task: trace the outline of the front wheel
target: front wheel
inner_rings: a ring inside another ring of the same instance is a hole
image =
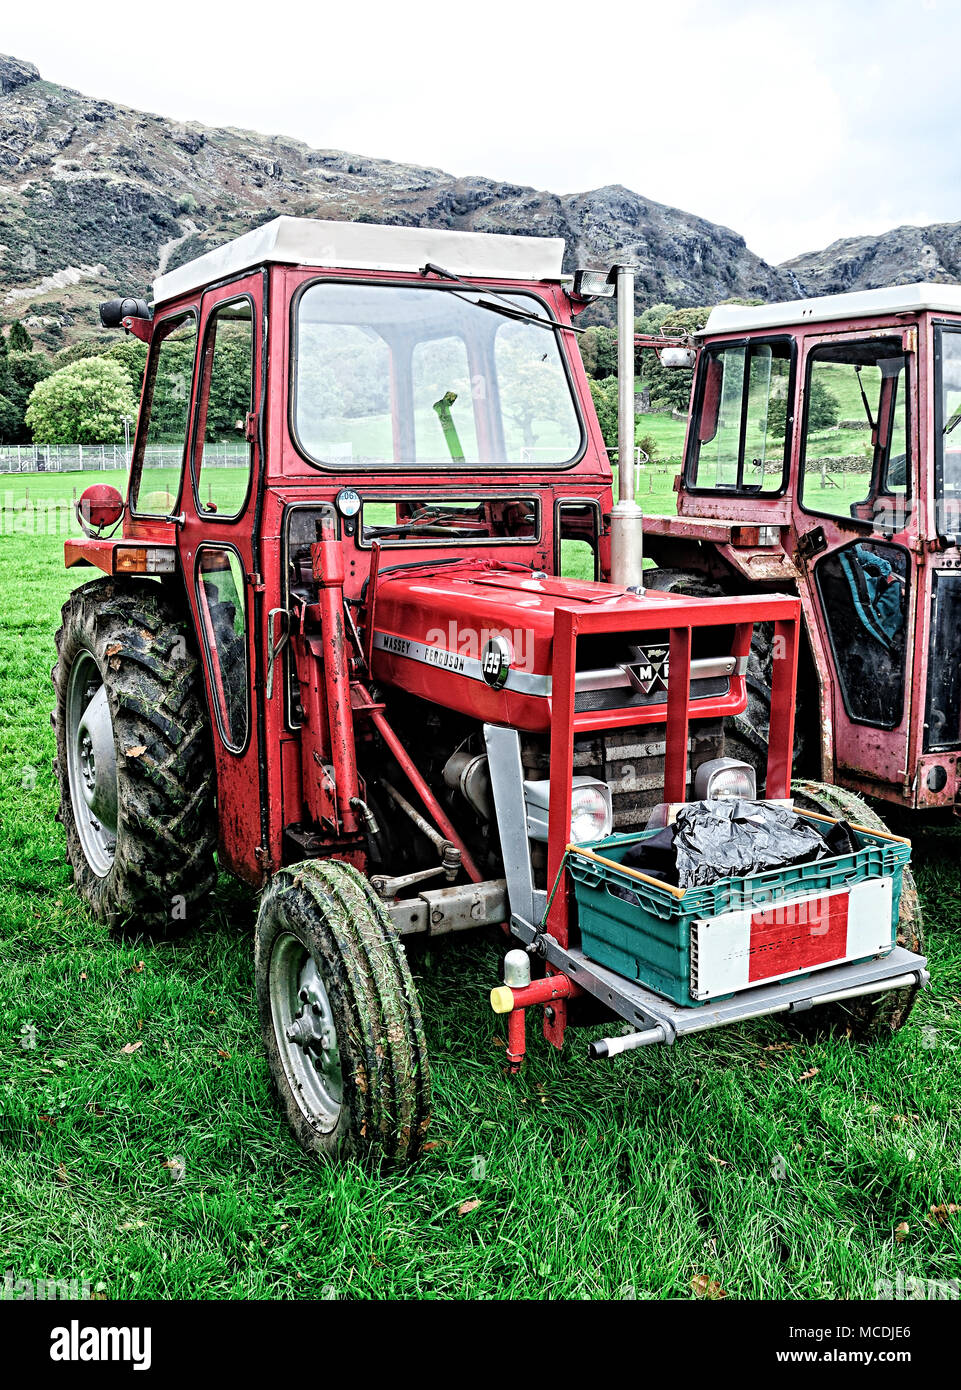
[[[284,1113],[300,1145],[311,1155],[338,1158],[354,1156],[376,1163],[409,1161],[418,1155],[429,1119],[430,1084],[423,1026],[416,991],[402,946],[385,911],[366,879],[354,868],[340,861],[312,860],[278,871],[263,897],[255,931],[255,975],[261,1027],[273,1081]]]
[[[902,989],[817,1007],[793,1017],[790,1021],[795,1030],[809,1038],[837,1035],[863,1039],[883,1038],[897,1032],[906,1022],[918,993],[918,986],[909,986]],[[888,832],[888,827],[860,796],[844,788],[811,781],[795,781],[792,786],[795,808],[841,818],[870,830]],[[897,944],[917,954],[923,954],[924,946],[922,914],[916,886],[910,868],[903,870],[897,938]]]

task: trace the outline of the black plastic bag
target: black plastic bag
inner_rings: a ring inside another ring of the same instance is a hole
[[[671,831],[672,851],[667,851],[663,832],[630,848],[622,863],[684,888],[707,885],[723,880],[828,858],[857,849],[857,842],[845,821],[831,826],[825,836],[815,822],[801,817],[787,807],[740,800],[717,799],[684,805],[678,812]]]

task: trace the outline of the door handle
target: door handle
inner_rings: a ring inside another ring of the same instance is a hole
[[[290,636],[290,614],[286,608],[280,607],[269,611],[267,620],[268,640],[268,655],[266,689],[266,697],[269,701],[272,697],[275,667],[276,660],[283,650]],[[279,616],[282,621],[282,625],[279,637],[275,639],[276,620]]]

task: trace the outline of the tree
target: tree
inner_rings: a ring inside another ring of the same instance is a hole
[[[251,408],[251,327],[249,323],[232,323],[228,321],[218,324],[207,409],[205,436],[208,441],[238,438],[237,427]]]
[[[36,443],[65,443],[94,444],[120,442],[123,438],[123,416],[135,416],[137,407],[127,374],[119,363],[99,358],[81,361],[61,369],[35,385],[31,392],[25,418]]]
[[[10,352],[7,357],[7,375],[4,398],[9,408],[4,414],[0,434],[3,443],[27,443],[30,439],[30,432],[25,422],[25,413],[30,395],[36,383],[50,375],[52,369],[48,360],[42,353],[28,352]]]
[[[17,321],[11,326],[8,338],[8,348],[10,352],[31,353],[33,349],[33,343],[29,333],[21,322]]]
[[[107,360],[116,362],[122,366],[128,377],[133,395],[139,400],[148,350],[145,343],[131,335],[111,344],[102,355]]]
[[[17,438],[18,430],[22,423],[22,415],[13,401],[6,395],[0,393],[0,443],[6,444],[18,442]]]
[[[676,312],[674,306],[667,303],[661,303],[653,305],[642,311],[635,321],[635,331],[639,333],[648,334],[656,333],[667,318]]]
[[[616,448],[618,443],[618,390],[616,377],[610,377],[602,381],[589,378],[589,386],[605,443],[608,448]]]
[[[603,380],[615,374],[617,363],[616,334],[615,329],[602,325],[588,327],[580,337],[580,350],[585,369],[589,377],[598,380]]]
[[[807,407],[807,428],[808,432],[831,428],[838,423],[841,408],[838,400],[822,381],[815,377],[810,382]],[[787,410],[787,396],[777,396],[770,401],[767,418],[768,428],[773,436],[782,438],[786,430]]]

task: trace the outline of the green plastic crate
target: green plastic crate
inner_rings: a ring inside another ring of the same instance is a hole
[[[762,902],[766,894],[779,906],[809,894],[843,887],[867,878],[890,876],[893,882],[891,948],[896,942],[903,869],[910,859],[910,843],[859,829],[854,831],[860,847],[854,852],[810,863],[686,889],[681,895],[616,867],[629,848],[658,831],[615,835],[568,851],[567,862],[575,891],[582,948],[587,958],[684,1006],[702,1007],[709,1002],[691,998],[690,928],[697,919],[714,917],[745,905],[745,901]],[[579,851],[584,849],[613,863],[603,864]],[[610,890],[615,885],[632,895],[629,901]]]

